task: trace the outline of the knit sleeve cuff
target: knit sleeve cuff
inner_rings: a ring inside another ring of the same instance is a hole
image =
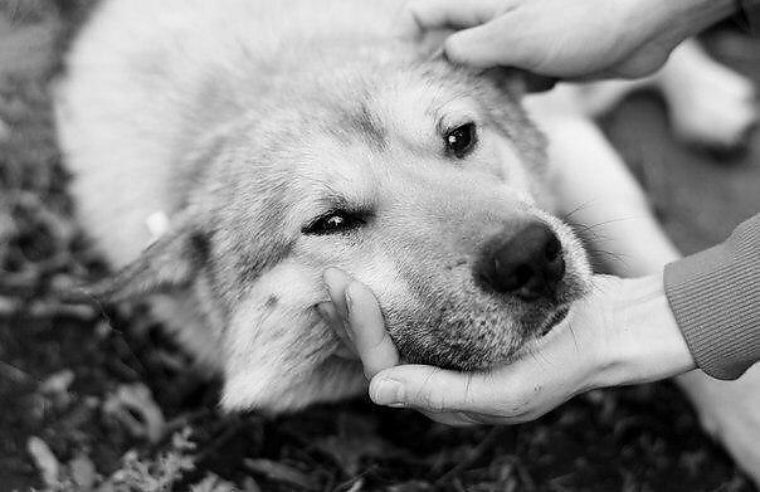
[[[737,379],[760,358],[760,215],[739,226],[725,243],[666,266],[664,280],[666,294],[672,311],[698,367],[711,376],[718,379]]]

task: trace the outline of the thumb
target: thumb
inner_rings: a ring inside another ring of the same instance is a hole
[[[410,407],[427,412],[438,413],[456,411],[476,410],[475,403],[482,386],[478,380],[479,376],[468,373],[460,373],[429,366],[415,365],[403,365],[381,371],[371,381],[369,390],[370,396],[376,404],[397,407]]]

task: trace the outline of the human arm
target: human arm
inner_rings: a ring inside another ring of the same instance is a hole
[[[594,276],[592,295],[575,305],[569,319],[513,364],[484,373],[459,373],[422,365],[399,365],[399,355],[386,331],[377,302],[367,288],[335,269],[328,270],[325,278],[334,306],[329,321],[338,331],[347,331],[370,380],[370,397],[378,404],[419,409],[436,420],[451,424],[478,423],[518,423],[536,418],[579,393],[596,388],[641,383],[670,377],[699,367],[714,377],[736,379],[760,357],[760,219],[758,215],[739,226],[728,240],[713,248],[670,264],[663,274],[634,279]]]
[[[566,78],[637,77],[649,74],[662,66],[673,49],[683,40],[734,13],[738,7],[737,0],[574,0],[474,0],[467,2],[452,0],[415,0],[406,9],[406,30],[417,33],[440,29],[458,30],[446,39],[445,50],[448,58],[457,63],[481,67],[500,65],[522,68],[541,75]]]

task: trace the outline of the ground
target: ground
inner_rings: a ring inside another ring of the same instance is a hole
[[[364,399],[277,418],[256,415],[225,415],[217,409],[218,382],[210,381],[182,355],[141,306],[71,306],[56,300],[55,288],[103,275],[107,270],[76,227],[51,124],[48,89],[57,74],[66,39],[87,12],[91,1],[0,0],[0,402],[0,490],[43,488],[66,490],[244,490],[531,491],[640,491],[754,490],[725,454],[703,434],[688,403],[671,383],[589,393],[576,399],[534,423],[514,427],[454,429],[432,423],[414,412],[376,408]],[[661,102],[649,94],[632,98],[601,123],[648,190],[669,233],[686,254],[721,241],[741,220],[760,210],[760,137],[755,137],[746,154],[719,156],[684,147],[671,139]],[[728,26],[705,38],[715,55],[760,81],[760,45]]]

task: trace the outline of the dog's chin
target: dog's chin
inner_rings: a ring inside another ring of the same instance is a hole
[[[428,343],[423,343],[411,337],[405,337],[395,340],[402,358],[409,363],[428,365],[450,370],[468,372],[483,372],[502,365],[507,365],[518,357],[523,347],[531,341],[531,337],[526,337],[516,333],[506,333],[496,337],[500,342],[484,343],[476,337],[461,338],[456,340],[435,338],[430,339]]]
[[[536,343],[543,343],[551,339],[554,334],[562,331],[567,324],[568,316],[571,310],[571,304],[566,304],[558,307],[547,315],[542,322],[535,327],[530,327],[526,329],[527,335],[519,346],[511,351],[500,359],[488,364],[482,364],[474,363],[472,370],[481,371],[489,370],[499,367],[507,366],[524,357],[530,352],[535,349]]]
[[[464,338],[456,341],[441,339],[424,343],[410,336],[396,337],[392,335],[404,359],[411,363],[430,365],[446,369],[471,372],[480,372],[508,365],[526,355],[540,341],[551,338],[551,334],[567,324],[566,320],[570,311],[570,304],[562,304],[548,312],[529,326],[524,326],[509,334],[505,332],[487,344],[480,343],[477,338]]]

